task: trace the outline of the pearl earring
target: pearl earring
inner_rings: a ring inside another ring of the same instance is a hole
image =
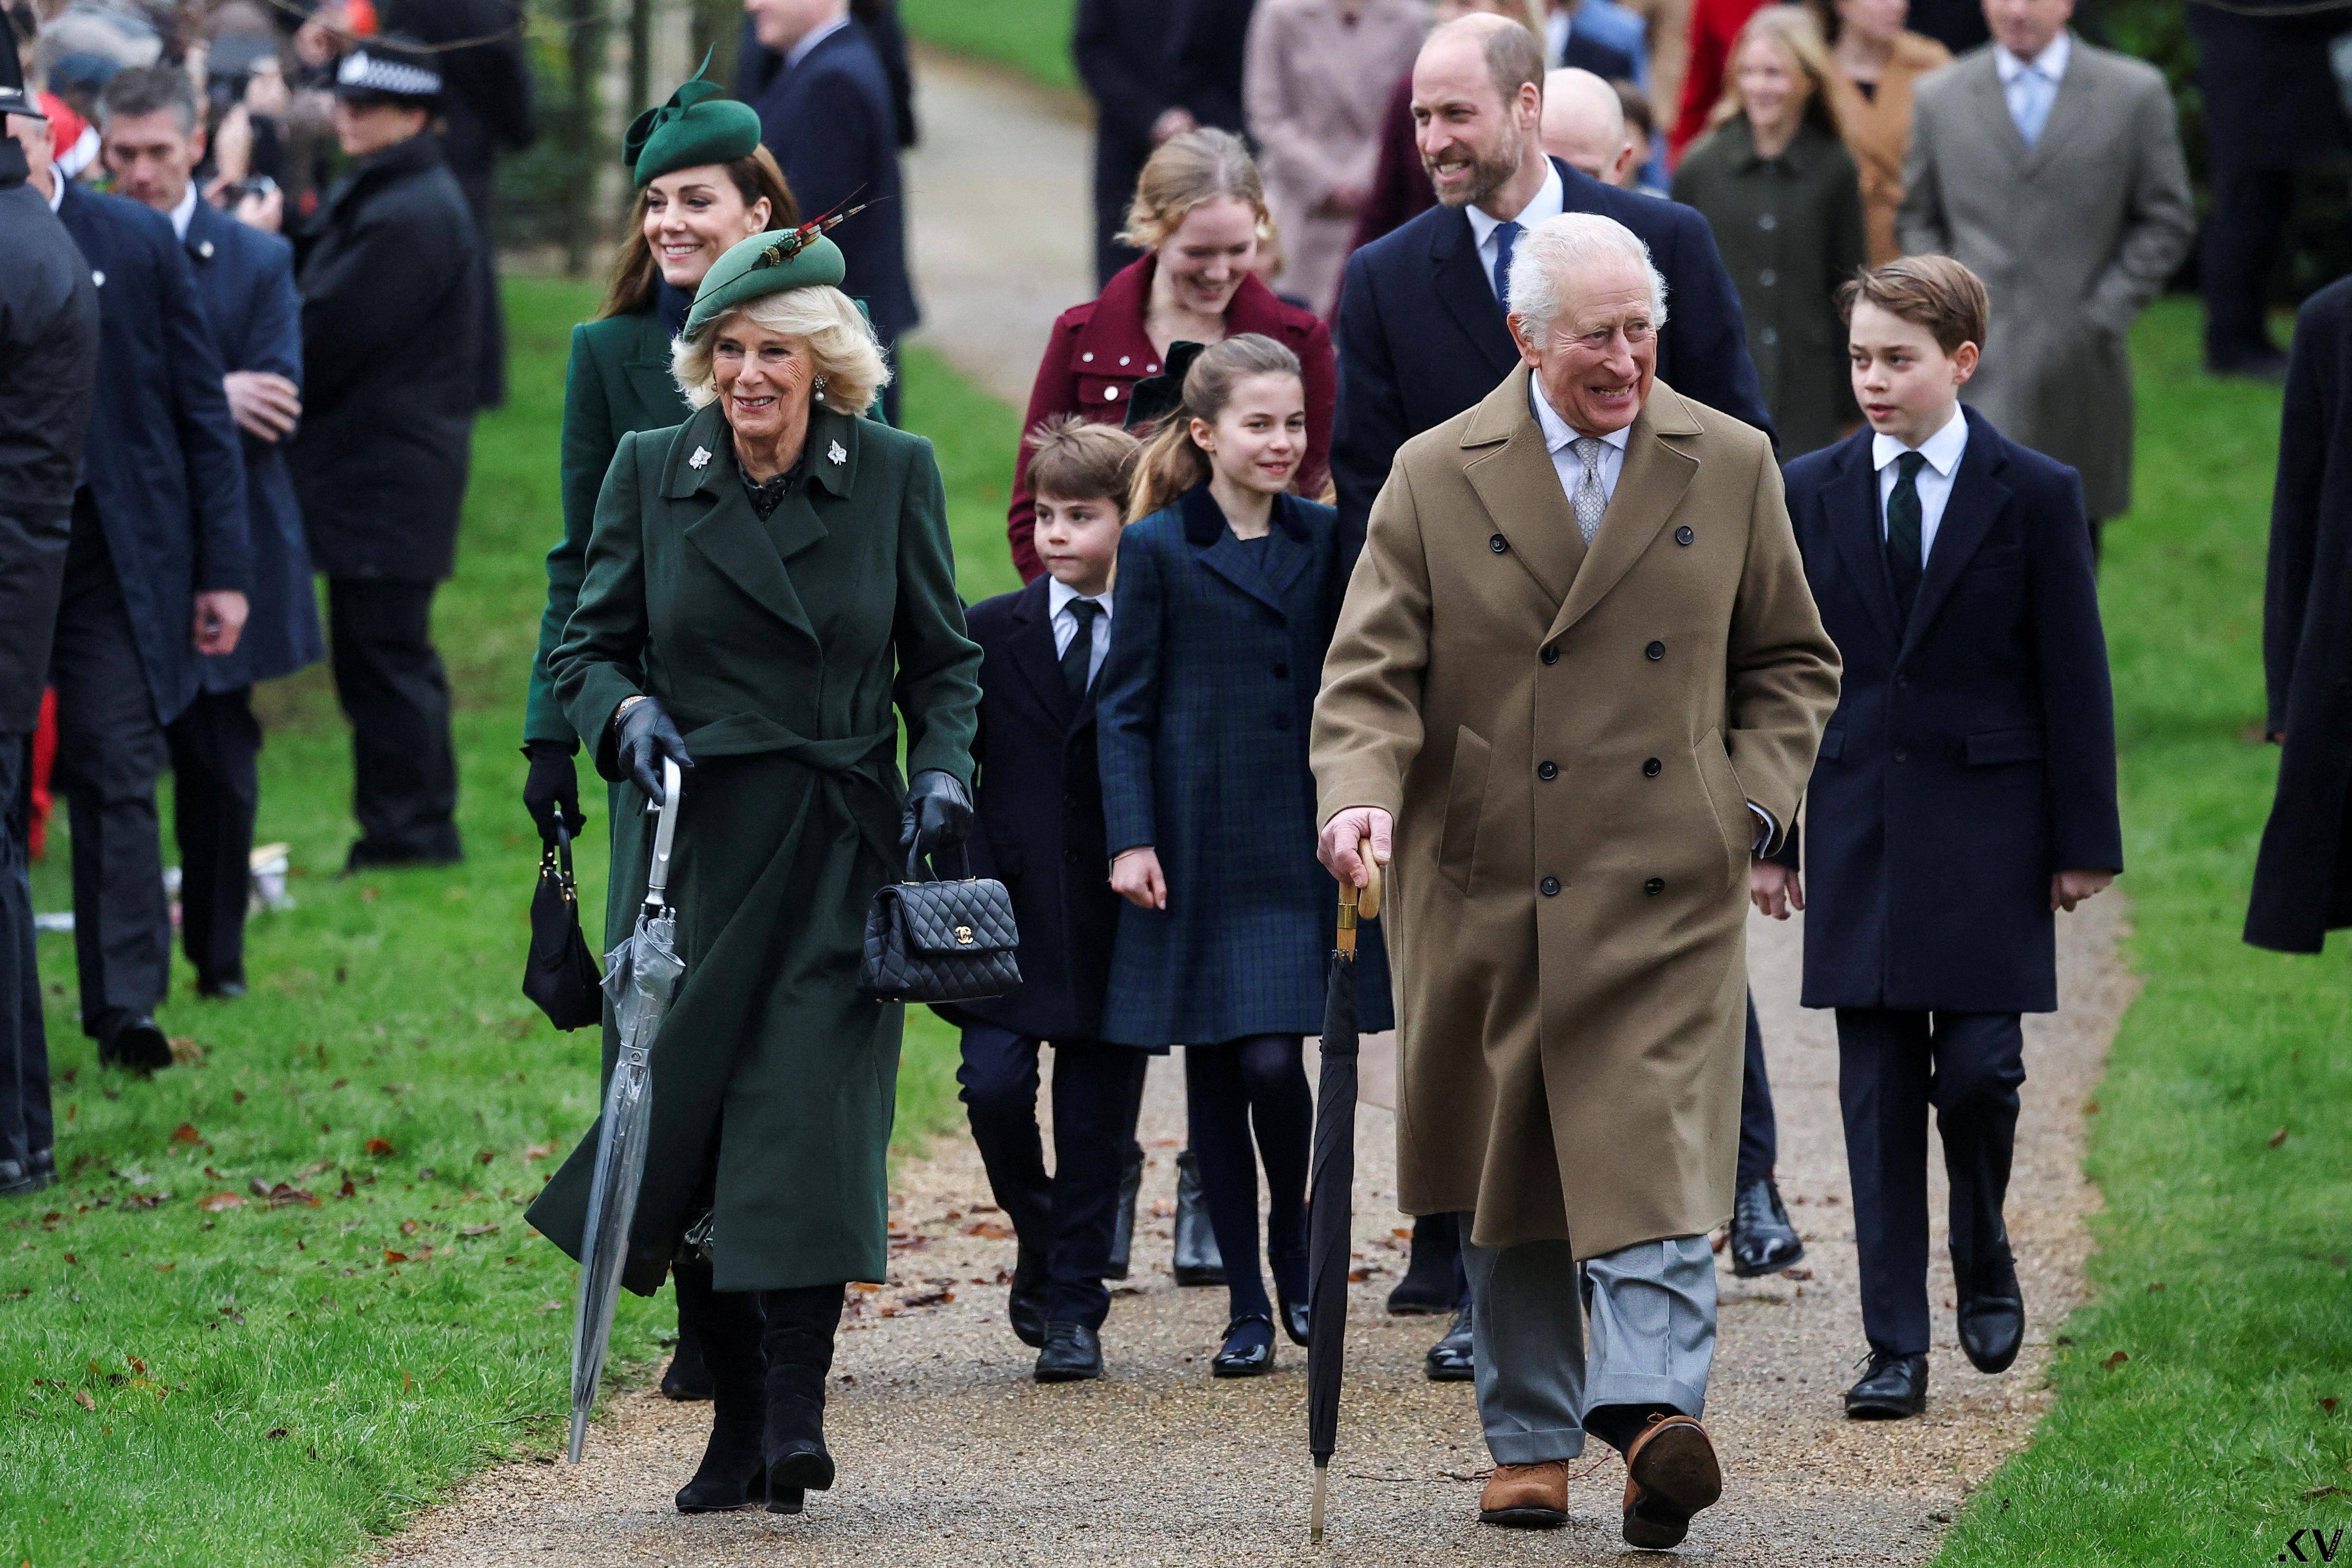
[[[822,402],[826,393],[827,378],[820,373],[814,379],[812,384],[812,396],[814,400]]]

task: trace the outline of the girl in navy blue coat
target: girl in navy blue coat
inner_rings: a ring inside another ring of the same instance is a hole
[[[1305,1344],[1307,1273],[1305,1201],[1313,1106],[1302,1060],[1302,1037],[1319,1030],[1337,898],[1316,857],[1315,793],[1307,755],[1310,712],[1345,578],[1334,510],[1286,493],[1306,453],[1306,399],[1297,359],[1274,339],[1245,333],[1205,350],[1185,375],[1181,403],[1145,450],[1119,552],[1110,648],[1097,690],[1098,748],[1113,889],[1123,897],[1102,1027],[1104,1039],[1135,1045],[1185,1044],[1191,1140],[1231,1295],[1232,1320],[1212,1371],[1218,1376],[1255,1375],[1272,1365],[1275,1320],[1257,1263],[1257,1159],[1263,1157],[1270,1194],[1267,1252],[1286,1332]],[[1376,940],[1362,954],[1363,1028],[1391,1026],[1386,966]]]

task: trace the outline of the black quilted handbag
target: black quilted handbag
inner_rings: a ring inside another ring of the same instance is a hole
[[[950,1004],[1002,996],[1022,984],[1015,957],[1019,938],[1007,888],[999,880],[969,877],[956,880],[919,880],[919,859],[910,852],[906,881],[884,886],[876,893],[866,924],[859,988],[877,1002]]]
[[[580,931],[569,833],[559,819],[555,841],[546,847],[530,912],[530,939],[522,989],[561,1031],[581,1028],[601,1022],[603,998],[599,971]]]

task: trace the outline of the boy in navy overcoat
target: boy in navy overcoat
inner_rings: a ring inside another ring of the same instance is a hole
[[[976,830],[969,842],[974,874],[1004,881],[1013,902],[1023,984],[1007,995],[951,1009],[962,1030],[962,1095],[993,1191],[1020,1239],[1010,1307],[1015,1334],[1042,1351],[1034,1374],[1044,1383],[1100,1376],[1099,1333],[1110,1300],[1103,1282],[1110,1257],[1122,1173],[1150,1051],[1098,1040],[1118,901],[1109,887],[1093,688],[1109,645],[1110,574],[1117,557],[1125,489],[1139,444],[1124,430],[1069,419],[1039,428],[1029,439],[1039,508],[1035,541],[1047,573],[1023,590],[971,607],[966,630],[982,649]],[[1055,1170],[1047,1177],[1036,1115],[1038,1046],[1053,1042]]]
[[[1792,853],[1753,872],[1756,902],[1770,915],[1807,910],[1803,1004],[1837,1009],[1841,1098],[1853,1198],[1869,1363],[1846,1399],[1851,1416],[1908,1416],[1924,1407],[1928,1339],[1926,1120],[1935,1106],[1950,1183],[1950,1240],[1961,1347],[1982,1372],[2004,1371],[2022,1340],[2023,1310],[2002,1215],[2022,1080],[2021,1013],[2055,1010],[2054,914],[2103,889],[2121,868],[2112,697],[2079,477],[2066,467],[2010,441],[1956,395],[1976,366],[1987,310],[1982,283],[1957,261],[1921,256],[1872,269],[1844,289],[1854,390],[1873,428],[1788,465],[1787,498],[1815,601],[1846,662],[1839,708],[1826,729],[1808,796],[1801,887]]]

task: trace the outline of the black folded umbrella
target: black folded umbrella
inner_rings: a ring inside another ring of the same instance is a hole
[[[1357,953],[1358,921],[1377,919],[1381,901],[1381,874],[1366,846],[1362,854],[1370,877],[1366,889],[1341,886],[1335,947],[1328,973],[1313,1141],[1309,1208],[1310,1248],[1308,1375],[1308,1439],[1315,1470],[1310,1532],[1315,1542],[1323,1539],[1328,1463],[1335,1450],[1340,1387],[1343,1374],[1348,1287],[1350,1267],[1355,1110],[1358,1102],[1359,1011]]]

